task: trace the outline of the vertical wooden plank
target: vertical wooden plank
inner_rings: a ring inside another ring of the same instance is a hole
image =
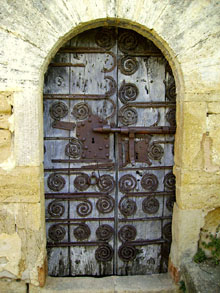
[[[165,172],[164,166],[172,165],[171,159],[167,159],[167,153],[170,145],[166,143],[167,137],[164,135],[139,136],[135,137],[136,145],[147,138],[148,148],[144,151],[148,152],[148,162],[136,162],[135,165],[127,164],[128,171],[120,171],[119,174],[119,233],[127,228],[131,232],[136,230],[135,238],[127,239],[127,241],[119,239],[118,246],[119,255],[118,264],[118,274],[124,275],[131,274],[146,274],[159,273],[161,269],[161,244],[147,244],[147,241],[162,240],[162,229],[163,221],[159,220],[165,215],[164,210],[164,198],[160,195],[156,196],[151,194],[164,191],[164,183],[163,183]],[[142,52],[147,50],[147,45],[144,49],[138,45],[133,50],[134,55],[130,60],[131,68],[134,67],[134,71],[131,75],[121,68],[118,72],[119,98],[119,109],[125,109],[130,102],[132,108],[129,113],[130,117],[134,117],[126,124],[129,126],[165,126],[165,108],[144,108],[143,104],[151,102],[165,102],[165,68],[166,62],[163,57],[142,57],[134,53],[138,51]],[[129,99],[129,92],[127,91],[128,104],[119,95],[123,93],[123,85],[127,85],[129,90],[134,86],[138,89],[136,99]],[[125,248],[124,253],[131,253],[131,257],[127,262],[125,256],[123,260],[123,248]],[[125,126],[127,121],[119,117],[119,127]],[[119,36],[119,40],[125,38],[126,30],[121,30]],[[124,187],[127,182],[127,193],[120,189],[124,178]],[[124,58],[123,52],[119,50],[119,61]],[[149,192],[148,196],[138,196],[138,193]],[[132,47],[132,36],[130,36],[130,42],[126,45]],[[129,192],[135,192],[136,196],[128,196]],[[138,220],[138,219],[151,218],[149,221]],[[123,114],[126,115],[126,111],[120,111],[119,115]],[[140,243],[137,245],[133,244],[135,241]],[[142,168],[149,168],[149,170],[143,170]],[[133,213],[130,212],[133,207]],[[136,171],[132,171],[136,167]],[[130,188],[133,184],[134,188]],[[126,216],[126,208],[128,213]]]
[[[46,223],[47,239],[49,247],[48,249],[48,274],[52,276],[65,276],[69,275],[68,256],[68,248],[60,247],[50,247],[52,245],[68,241],[68,226],[60,224],[58,219],[64,219],[68,217],[68,202],[59,200],[46,199],[46,219],[49,219]],[[44,129],[45,143],[44,165],[45,169],[53,169],[65,167],[65,164],[53,164],[52,159],[64,159],[64,152],[65,142],[62,138],[68,137],[68,131],[64,131],[53,127],[53,123],[59,120],[67,122],[69,121],[69,109],[67,100],[60,101],[55,99],[44,99]],[[46,73],[44,89],[45,94],[69,94],[69,68],[65,67],[53,67],[52,64],[58,62],[69,62],[69,55],[64,53],[58,53],[54,58]],[[56,170],[52,171],[45,171],[45,193],[48,194],[68,192],[69,180],[68,175],[60,174]],[[57,137],[61,138],[60,140],[56,140]],[[55,218],[57,222],[52,222]]]
[[[81,241],[75,237],[74,232],[77,226],[72,225],[70,232],[71,241],[79,243],[79,246],[70,247],[71,269],[71,275],[96,275],[101,276],[113,274],[113,256],[106,261],[100,261],[97,255],[101,254],[97,252],[106,253],[100,249],[110,249],[110,254],[114,246],[113,239],[113,234],[109,239],[101,240],[97,237],[98,229],[107,227],[102,225],[108,225],[114,231],[114,220],[100,220],[100,218],[110,218],[114,219],[114,207],[110,208],[114,201],[114,196],[115,188],[110,192],[108,192],[108,197],[100,196],[100,192],[105,192],[105,189],[101,189],[98,181],[102,180],[107,174],[115,183],[115,171],[102,171],[99,166],[101,162],[96,163],[96,156],[92,163],[85,162],[71,163],[70,168],[79,168],[89,164],[94,165],[98,165],[94,169],[100,168],[100,170],[83,171],[70,176],[70,192],[75,192],[96,193],[96,197],[88,197],[83,200],[73,201],[70,202],[70,216],[80,220],[78,222],[85,224],[89,233],[89,238]],[[102,53],[103,47],[98,46],[96,41],[97,30],[91,30],[90,33],[86,32],[74,38],[70,41],[71,47],[78,48],[78,53],[71,53],[71,63],[82,63],[85,66],[71,68],[70,81],[70,93],[73,94],[85,95],[80,99],[71,100],[70,104],[72,119],[77,122],[87,121],[90,116],[98,116],[99,119],[106,120],[106,123],[115,122],[116,98],[116,88],[111,88],[116,86],[116,70],[113,66],[115,61],[111,55],[107,53]],[[113,135],[110,135],[110,140],[109,145],[103,142],[102,148],[106,148],[107,154],[110,149],[109,159],[114,163],[114,140]],[[83,190],[78,189],[76,183],[78,176],[83,176],[92,182]],[[85,134],[82,145],[86,146],[86,142],[93,139],[93,131]],[[89,213],[79,213],[80,207],[86,206],[90,209]],[[81,117],[76,115],[76,109],[78,109],[78,113],[86,109],[87,115]],[[93,242],[98,243],[93,246],[84,245],[80,244],[82,241]],[[93,149],[91,150],[94,154],[100,151],[96,146],[95,139]],[[114,45],[110,51],[115,55],[116,48]],[[105,67],[107,70],[114,68],[110,72],[106,72]],[[94,49],[100,50],[94,54]],[[103,212],[99,210],[103,205]],[[96,221],[89,221],[92,217]],[[85,53],[80,53],[84,49]],[[112,89],[112,94],[108,93]],[[94,99],[90,97],[94,94]],[[110,197],[110,202],[107,201]]]

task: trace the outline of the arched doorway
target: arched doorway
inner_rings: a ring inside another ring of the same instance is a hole
[[[101,276],[114,274],[123,275],[148,274],[166,272],[171,240],[171,230],[172,208],[175,197],[175,179],[172,173],[175,124],[175,82],[168,63],[160,51],[152,42],[130,30],[112,27],[89,30],[76,36],[60,49],[51,63],[45,78],[44,94],[45,168],[45,185],[47,240],[49,275],[58,276],[93,275]]]

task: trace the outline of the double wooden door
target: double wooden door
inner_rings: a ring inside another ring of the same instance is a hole
[[[44,150],[46,218],[47,240],[49,275],[58,276],[93,275],[101,276],[115,274],[119,275],[152,274],[166,271],[171,239],[171,229],[172,209],[175,198],[175,179],[172,172],[175,125],[175,83],[169,66],[162,54],[151,42],[133,31],[106,27],[87,31],[71,39],[65,46],[61,48],[52,61],[45,76],[44,95]]]

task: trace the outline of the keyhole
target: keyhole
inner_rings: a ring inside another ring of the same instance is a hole
[[[92,143],[94,144],[95,143],[95,139],[93,137],[92,139]]]

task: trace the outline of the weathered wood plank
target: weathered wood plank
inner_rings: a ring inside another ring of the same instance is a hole
[[[169,251],[170,233],[170,226],[174,196],[168,193],[174,191],[172,172],[174,135],[132,135],[98,134],[92,131],[100,123],[116,127],[133,126],[175,126],[175,86],[171,71],[160,51],[148,40],[130,31],[122,29],[99,30],[95,29],[81,34],[70,40],[67,45],[58,52],[52,61],[45,78],[44,120],[45,152],[44,162],[45,170],[45,193],[50,195],[46,200],[46,207],[49,274],[55,276],[72,276],[89,275],[100,276],[116,274],[121,275],[149,274],[167,271],[167,259]],[[63,197],[63,201],[56,195],[69,194],[88,194],[84,197]],[[148,192],[147,196],[138,196],[138,192]],[[108,193],[103,196],[94,196],[98,193]],[[72,131],[66,123],[73,123]],[[64,122],[61,127],[57,127],[59,121]],[[81,241],[92,245],[82,246]],[[133,195],[125,196],[130,192],[137,192]],[[106,167],[111,162],[112,166],[110,170]],[[145,107],[143,103],[153,103]],[[94,194],[89,198],[89,193]],[[56,194],[53,199],[51,194]],[[122,172],[122,168],[128,168]]]

